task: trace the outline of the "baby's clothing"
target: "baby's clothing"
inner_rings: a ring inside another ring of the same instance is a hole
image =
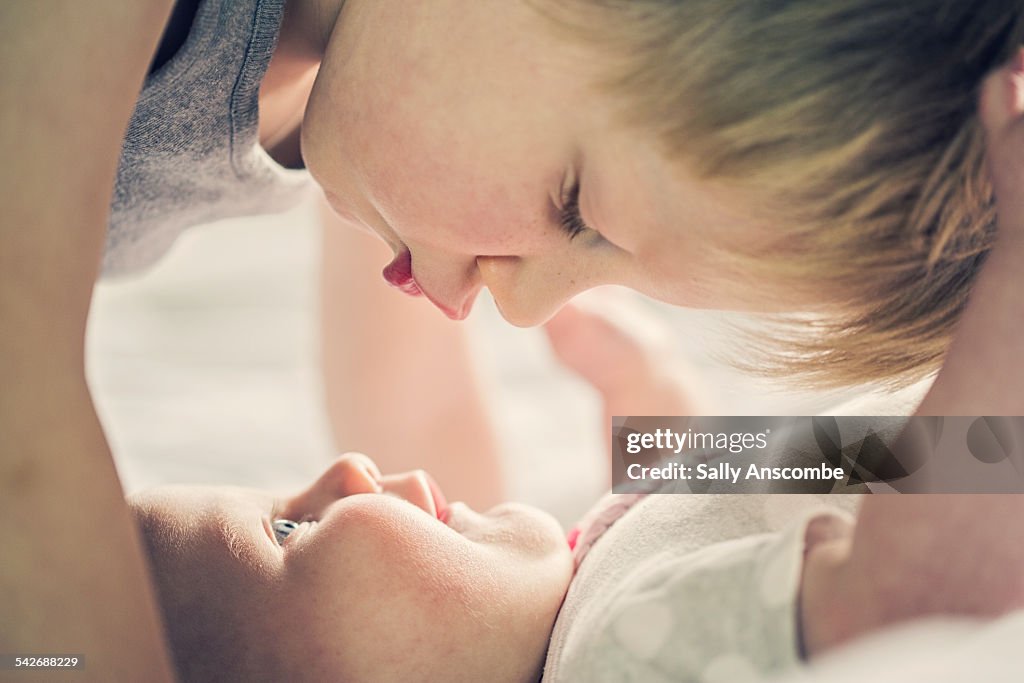
[[[610,528],[635,505],[645,498],[647,494],[609,494],[596,503],[574,528],[568,533],[568,540],[574,555],[574,566],[577,571],[588,553],[604,534]]]
[[[277,42],[285,0],[202,0],[187,39],[172,59],[148,76],[140,94],[124,140],[112,201],[103,270],[105,275],[136,271],[157,261],[186,227],[229,217],[288,209],[300,200],[311,183],[306,171],[285,169],[271,159],[258,140],[258,91]]]
[[[578,568],[553,631],[544,673],[546,683],[577,681],[692,681],[704,683],[739,683],[795,669],[800,663],[797,605],[807,525],[822,514],[844,517],[857,505],[856,496],[772,495],[651,495],[628,502],[607,498],[586,519],[596,520],[597,533],[580,528],[576,544]],[[607,523],[616,509],[624,513],[612,524]]]

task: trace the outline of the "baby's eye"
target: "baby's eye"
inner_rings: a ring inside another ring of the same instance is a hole
[[[274,534],[278,544],[282,544],[289,535],[298,528],[299,524],[293,521],[284,519],[275,519],[272,523]]]

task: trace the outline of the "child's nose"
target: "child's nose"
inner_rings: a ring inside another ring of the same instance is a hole
[[[590,276],[573,262],[563,261],[553,254],[549,257],[534,257],[530,258],[481,256],[476,259],[484,284],[489,290],[502,316],[513,325],[520,327],[530,327],[543,323],[556,313],[563,304],[579,293],[605,281]]]

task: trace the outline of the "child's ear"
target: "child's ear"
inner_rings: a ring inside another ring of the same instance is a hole
[[[987,162],[998,204],[999,224],[999,233],[1002,239],[1011,234],[1018,240],[1024,237],[1024,49],[1020,49],[1010,62],[992,73],[983,82],[979,102],[979,117],[985,130]]]
[[[1007,126],[1020,118],[1024,112],[1024,48],[1020,48],[1010,61],[987,76],[982,85],[979,106],[979,114],[988,135],[1000,135]]]
[[[289,500],[281,512],[283,517],[297,521],[319,518],[324,508],[339,499],[351,495],[362,493],[378,493],[382,490],[380,485],[381,473],[371,459],[360,453],[347,453],[337,458],[313,484]]]

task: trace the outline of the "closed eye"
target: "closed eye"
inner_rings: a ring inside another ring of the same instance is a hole
[[[581,215],[579,205],[580,185],[577,181],[569,190],[564,197],[560,213],[560,224],[563,229],[569,235],[570,241],[583,232],[593,230],[586,224]]]

